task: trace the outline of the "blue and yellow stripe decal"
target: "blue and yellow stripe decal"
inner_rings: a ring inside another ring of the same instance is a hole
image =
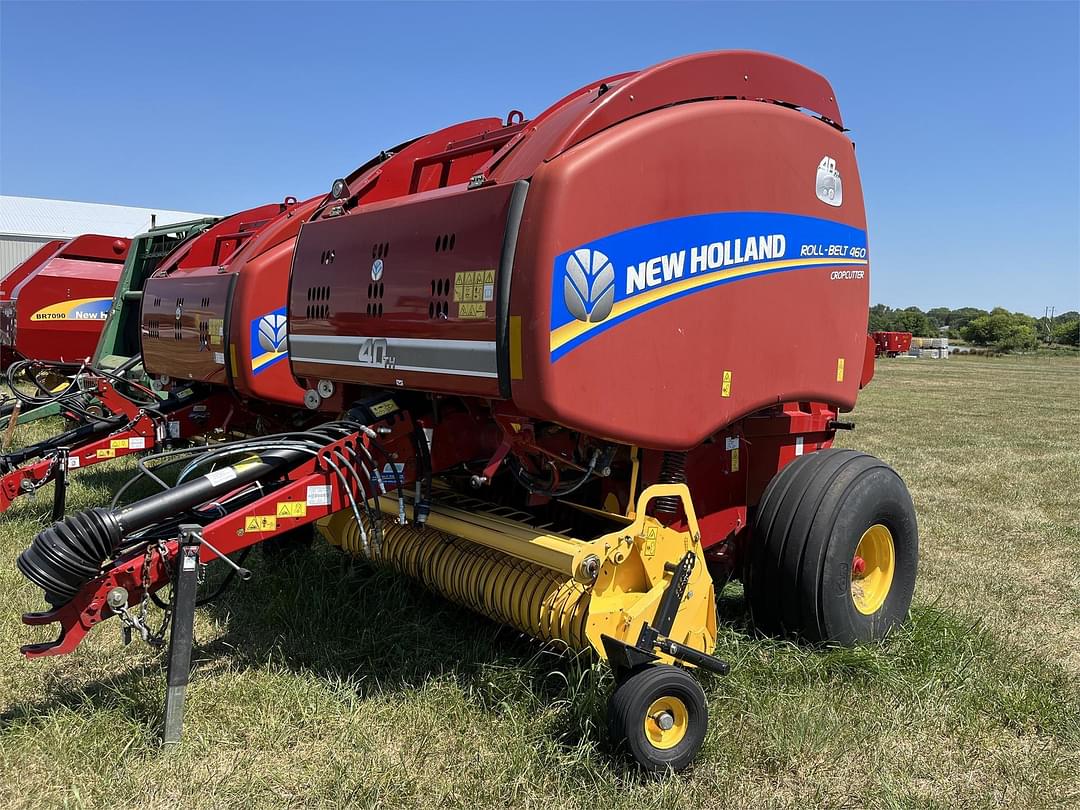
[[[44,307],[31,314],[30,320],[34,322],[49,321],[67,321],[76,320],[101,321],[107,319],[113,303],[112,297],[98,297],[67,300]]]
[[[768,274],[824,267],[844,268],[838,280],[863,280],[868,263],[865,231],[830,220],[772,212],[726,212],[665,220],[609,235],[560,254],[554,262],[551,306],[550,359],[552,363],[597,335],[641,313],[672,300],[717,286]]]

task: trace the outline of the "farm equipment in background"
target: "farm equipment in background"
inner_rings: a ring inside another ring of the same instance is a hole
[[[170,443],[226,432],[237,411],[236,403],[225,387],[200,380],[151,380],[143,369],[139,313],[145,287],[152,278],[164,278],[208,266],[220,278],[235,278],[227,274],[239,251],[276,217],[288,213],[297,203],[291,197],[283,203],[260,206],[220,219],[206,219],[154,230],[137,238],[112,304],[113,308],[91,362],[63,370],[73,373],[59,389],[29,396],[14,389],[16,397],[41,410],[54,409],[69,416],[77,424],[57,435],[0,457],[0,511],[6,510],[19,495],[32,494],[54,480],[53,517],[59,520],[65,508],[66,479],[69,472],[135,453],[143,453]],[[217,323],[212,342],[207,323],[198,324],[193,336],[203,352],[222,353],[223,328]],[[174,345],[184,343],[180,316],[185,302],[179,299],[165,333]],[[27,364],[35,374],[49,373],[54,367],[37,361]],[[278,298],[284,301],[284,288],[276,290]]]
[[[57,387],[64,387],[70,382],[63,372],[93,354],[114,296],[119,276],[130,247],[130,239],[88,234],[65,240],[52,240],[11,271],[0,283],[0,369],[12,372],[8,378],[23,378],[36,389],[36,396],[47,396]],[[15,397],[5,397],[0,410],[0,417],[11,417],[22,404]],[[31,420],[30,415],[22,415],[22,422]],[[31,360],[50,367],[47,371]]]
[[[166,643],[146,622],[146,603],[171,584],[166,742],[178,741],[190,661],[196,586],[201,565],[221,559],[245,580],[251,573],[227,556],[315,523],[332,544],[418,579],[437,593],[543,641],[596,652],[617,674],[608,715],[612,735],[646,771],[682,770],[695,758],[707,730],[707,703],[692,670],[728,671],[716,656],[716,596],[734,576],[744,580],[753,621],[763,630],[843,645],[879,639],[906,616],[914,585],[918,535],[912,502],[900,477],[879,459],[830,445],[873,371],[875,344],[866,334],[869,277],[864,208],[854,153],[827,80],[779,57],[735,50],[693,55],[586,85],[531,120],[518,113],[413,141],[332,185],[330,198],[310,211],[291,252],[286,321],[288,363],[309,414],[339,414],[323,424],[147,458],[136,478],[179,463],[184,469],[161,493],[136,503],[78,511],[43,531],[17,561],[21,572],[42,588],[51,610],[23,616],[28,625],[60,624],[57,640],[23,648],[29,658],[70,652],[98,622],[115,615],[125,636]],[[159,335],[145,340],[147,368],[168,376],[256,387],[254,344],[262,333],[260,292],[236,281],[230,337],[250,319],[252,342],[219,368],[189,348],[169,354]],[[160,329],[176,296],[179,344],[230,307],[227,285],[200,271],[204,291],[194,315],[177,277],[147,284],[142,333]],[[281,334],[277,319],[269,322],[271,349]]]
[[[875,346],[875,356],[895,357],[901,354],[906,354],[910,349],[912,341],[912,333],[908,332],[877,331],[870,334]]]

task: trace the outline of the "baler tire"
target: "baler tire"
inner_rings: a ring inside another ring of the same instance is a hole
[[[693,762],[700,750],[707,731],[708,715],[705,695],[698,681],[682,668],[666,664],[655,664],[635,669],[618,683],[610,698],[608,709],[609,735],[613,744],[626,750],[643,771],[654,774],[682,771]],[[671,730],[663,730],[651,719],[650,710],[657,706],[672,708],[674,734]],[[669,744],[663,745],[665,735]]]
[[[754,521],[752,547],[747,574],[748,601],[754,625],[764,633],[795,635],[815,644],[828,642],[848,645],[878,641],[906,618],[913,594],[918,553],[918,535],[914,508],[905,484],[894,470],[879,459],[853,450],[827,449],[797,458],[776,475],[765,490]],[[865,541],[878,562],[866,580],[875,584],[874,591],[863,591],[862,579],[852,574],[857,551]]]

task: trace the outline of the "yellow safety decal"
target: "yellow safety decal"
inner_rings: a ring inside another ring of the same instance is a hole
[[[104,459],[115,458],[116,453],[115,449],[105,449],[104,448],[96,450],[96,457],[99,459]]]
[[[478,302],[464,303],[459,303],[458,308],[458,319],[482,319],[486,317],[486,304],[482,301]],[[473,300],[467,295],[471,292],[472,288],[467,287],[465,290],[467,294],[465,300],[469,301]]]
[[[277,517],[273,515],[259,515],[246,518],[244,528],[246,532],[267,532],[276,531],[277,527]]]
[[[388,399],[388,400],[378,403],[368,408],[375,417],[383,417],[398,410],[398,407],[394,401]]]
[[[646,556],[651,557],[655,555],[656,551],[657,538],[658,532],[656,526],[651,526],[646,528],[644,535],[643,554]]]
[[[731,472],[738,472],[739,468],[739,449],[738,448],[731,450]]]
[[[721,397],[730,397],[731,390],[732,374],[731,370],[725,370],[723,374]]]
[[[456,272],[454,278],[454,286],[453,301],[458,302],[486,302],[494,299],[495,269],[488,270],[466,271]]]
[[[113,449],[127,449],[129,446],[129,439],[114,439],[110,441],[110,447]]]
[[[282,502],[277,502],[276,509],[276,517],[283,518],[296,518],[305,517],[307,513],[307,504],[303,501],[286,501]]]
[[[836,381],[839,382],[843,382],[844,378],[845,360],[844,358],[839,358],[837,362]]]
[[[518,315],[512,315],[509,320],[510,364],[510,375],[512,380],[518,380],[523,379],[522,331],[522,318]]]

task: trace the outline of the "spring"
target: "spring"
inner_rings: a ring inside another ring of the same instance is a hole
[[[431,591],[472,610],[545,642],[559,640],[575,651],[589,647],[586,633],[589,593],[583,585],[554,571],[515,559],[477,544],[430,528],[419,530],[411,526],[403,526],[384,520],[382,546],[372,549],[371,558],[419,581]],[[332,527],[333,541],[350,553],[360,555],[363,551],[356,523],[349,514],[348,519]],[[373,527],[366,525],[369,535]]]
[[[664,454],[659,477],[659,484],[686,484],[686,466],[687,452],[666,451]],[[681,500],[676,496],[664,496],[657,498],[654,502],[656,515],[676,515],[681,507]]]
[[[72,514],[39,533],[30,546],[18,556],[17,566],[21,573],[45,591],[45,600],[56,607],[68,602],[85,583],[100,574],[102,563],[113,556],[122,537],[122,530],[113,510],[97,507]]]

